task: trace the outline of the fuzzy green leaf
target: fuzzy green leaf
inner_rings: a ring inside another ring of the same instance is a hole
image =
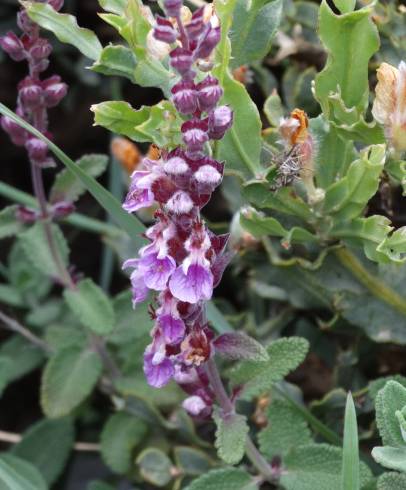
[[[63,169],[56,177],[50,192],[50,202],[54,203],[60,201],[66,201],[73,202],[77,200],[81,195],[85,193],[86,188],[82,182],[68,169]],[[83,156],[75,162],[86,174],[95,178],[101,175],[105,170],[108,164],[108,156],[101,154],[89,154]]]
[[[124,474],[130,470],[132,461],[132,451],[143,439],[147,431],[147,427],[145,423],[135,417],[123,412],[119,412],[111,416],[105,424],[101,434],[101,451],[102,457],[105,462],[115,473]]]
[[[0,211],[0,239],[13,236],[20,232],[24,227],[23,223],[16,218],[17,205],[12,205],[4,208]]]
[[[9,454],[2,454],[0,457],[0,486],[2,490],[47,490],[47,486],[41,475],[35,467],[29,463],[21,459]]]
[[[246,417],[238,414],[232,414],[226,417],[223,417],[218,408],[213,415],[217,428],[215,445],[218,451],[219,457],[229,464],[234,465],[239,463],[244,456],[247,436],[249,429]]]
[[[23,4],[30,18],[41,27],[54,33],[61,42],[70,44],[74,46],[85,56],[94,60],[98,59],[102,50],[102,46],[94,32],[88,29],[79,27],[76,19],[73,15],[57,13],[49,4],[26,1]]]
[[[200,475],[206,473],[210,470],[214,463],[205,452],[199,450],[194,448],[190,447],[179,446],[174,449],[174,455],[177,466],[182,470],[185,474],[195,476]]]
[[[329,114],[328,99],[331,92],[336,93],[338,88],[346,107],[350,108],[355,107],[360,111],[364,110],[368,102],[369,89],[368,80],[368,63],[370,58],[379,49],[379,38],[377,30],[371,18],[372,7],[368,6],[359,10],[339,15],[333,13],[326,0],[320,5],[319,18],[319,31],[320,37],[329,54],[326,66],[322,72],[317,76],[315,84],[315,94],[321,105],[325,114]]]
[[[74,430],[72,421],[68,418],[55,420],[43,420],[33,425],[29,429],[23,436],[22,440],[12,448],[12,453],[16,456],[27,461],[36,467],[49,485],[53,484],[64,468],[73,445],[74,439]]]
[[[135,83],[134,75],[137,62],[136,57],[130,49],[124,46],[118,45],[110,45],[103,48],[99,58],[94,63],[91,68],[95,72],[110,76],[119,76],[127,78],[134,83]]]
[[[312,444],[292,449],[287,455],[284,460],[284,471],[281,477],[280,482],[286,490],[313,490],[316,488],[322,490],[342,490],[341,474],[342,452],[341,448],[336,447],[325,444]],[[366,464],[360,463],[360,482],[362,486],[369,482],[372,476],[371,472]]]
[[[234,79],[228,66],[230,62],[231,50],[228,34],[232,24],[232,17],[236,1],[216,0],[215,5],[217,14],[221,22],[221,40],[216,51],[216,59],[217,65],[212,72],[219,79],[219,83],[223,87],[224,93],[221,103],[230,105],[234,112],[234,120],[233,125],[227,132],[224,138],[215,144],[215,154],[218,159],[227,161],[229,168],[240,172],[247,177],[254,176],[262,171],[260,163],[261,143],[261,123],[259,113],[257,108],[243,85]],[[246,128],[250,128],[249,133]]]
[[[280,24],[282,12],[283,0],[253,0],[249,3],[244,0],[237,0],[234,12],[232,27],[230,34],[231,45],[232,49],[232,60],[231,65],[234,68],[260,60],[266,56],[270,50],[272,41]]]
[[[2,376],[4,376],[8,384],[24,376],[39,366],[44,361],[44,352],[39,348],[33,345],[23,338],[19,336],[15,336],[3,342],[0,348],[0,357],[8,360],[8,363],[3,364]]]
[[[102,364],[97,354],[90,350],[82,350],[77,347],[69,347],[58,352],[50,358],[43,373],[41,388],[41,405],[46,415],[51,418],[57,418],[68,414],[75,408],[90,394],[102,372]]]
[[[254,490],[258,488],[252,477],[246,472],[240,469],[232,468],[228,468],[226,469],[221,469],[213,470],[202,476],[196,479],[184,489],[187,490]]]
[[[378,480],[377,490],[398,490],[406,488],[406,474],[402,474],[394,472],[388,472],[380,476]]]
[[[397,447],[404,447],[405,444],[402,435],[398,419],[394,413],[398,410],[402,410],[402,408],[406,406],[406,388],[396,381],[388,381],[384,387],[384,388],[379,391],[375,401],[376,416],[376,420],[380,435],[385,445]]]
[[[359,490],[360,486],[359,463],[358,434],[357,421],[354,403],[351,393],[348,393],[345,411],[344,428],[343,454],[342,469],[342,486],[343,490]]]
[[[26,256],[37,271],[53,278],[59,277],[60,274],[57,265],[53,259],[49,248],[44,226],[42,222],[37,223],[19,235],[19,242],[23,249]],[[51,223],[51,229],[58,252],[63,264],[66,266],[68,263],[69,249],[63,234],[58,225]]]
[[[280,123],[280,119],[284,116],[284,109],[282,105],[282,102],[280,97],[275,90],[265,101],[263,110],[270,124],[275,127],[278,127]]]
[[[230,372],[230,378],[234,385],[244,384],[244,394],[246,397],[255,396],[270,389],[273,383],[279,381],[291,371],[295,369],[302,363],[306,356],[309,346],[307,340],[297,337],[291,337],[277,340],[273,342],[266,348],[269,356],[269,361],[263,362],[244,361],[237,364]]]
[[[258,438],[259,446],[262,453],[270,460],[275,456],[283,456],[292,448],[302,445],[310,444],[312,440],[310,429],[301,415],[296,411],[292,405],[282,400],[275,399],[271,403],[267,413],[268,425],[258,433]]]
[[[390,469],[395,470],[406,473],[406,447],[400,447],[402,448],[386,446],[384,447],[374,447],[372,451],[372,455],[376,462]]]
[[[140,468],[140,472],[145,481],[159,487],[164,487],[172,480],[172,476],[171,472],[172,464],[170,460],[165,453],[158,449],[154,448],[148,448],[141,453],[137,458],[136,462]]]
[[[231,332],[229,333],[224,333],[215,339],[214,344],[216,352],[221,356],[231,360],[241,360],[264,361],[268,360],[268,354],[264,347],[261,344],[251,337],[241,332]]]
[[[109,299],[102,289],[98,286],[89,278],[80,281],[74,290],[64,290],[64,297],[70,309],[83,325],[88,328],[101,335],[105,335],[109,333],[114,329],[115,321],[115,317],[113,307]]]

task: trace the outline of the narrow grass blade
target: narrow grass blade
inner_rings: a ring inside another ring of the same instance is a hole
[[[344,431],[343,452],[342,479],[342,490],[359,490],[360,486],[359,465],[358,431],[355,407],[351,393],[348,393],[345,411]]]

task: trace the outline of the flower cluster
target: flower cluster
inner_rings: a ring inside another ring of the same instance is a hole
[[[27,61],[29,68],[29,75],[21,81],[18,87],[18,97],[16,113],[40,131],[48,136],[47,130],[48,126],[47,109],[56,106],[67,93],[67,85],[62,82],[59,76],[54,76],[41,80],[39,75],[48,68],[49,62],[48,58],[52,50],[50,43],[45,38],[41,38],[38,25],[31,21],[23,7],[18,14],[17,21],[20,28],[23,32],[21,36],[17,36],[14,32],[9,32],[4,36],[0,38],[0,45],[7,54],[15,61]],[[32,162],[41,167],[45,167],[54,165],[53,159],[49,155],[47,145],[39,139],[31,135],[7,117],[3,117],[0,124],[8,134],[15,145],[25,147]],[[59,10],[63,4],[63,0],[47,0],[54,9]]]
[[[159,160],[143,159],[142,170],[136,170],[131,177],[131,185],[123,206],[130,213],[157,203],[156,220],[146,233],[149,243],[139,251],[139,257],[125,262],[124,268],[133,268],[131,279],[134,305],[147,299],[150,290],[156,291],[156,304],[150,308],[155,323],[152,333],[152,343],[147,347],[144,357],[144,370],[148,383],[155,387],[163,387],[172,377],[190,396],[183,406],[194,415],[209,415],[213,396],[202,366],[212,353],[211,342],[213,335],[205,316],[205,302],[212,297],[213,289],[219,282],[230,257],[225,251],[228,235],[215,236],[206,226],[200,215],[200,210],[207,204],[214,190],[222,180],[224,164],[205,154],[204,148],[207,141],[221,139],[232,124],[233,114],[229,106],[217,106],[223,92],[216,78],[201,72],[210,64],[210,57],[221,36],[216,15],[208,15],[204,7],[195,11],[185,26],[182,19],[182,0],[165,0],[164,7],[168,18],[157,17],[153,33],[156,39],[172,45],[170,64],[180,77],[171,90],[173,104],[185,120],[181,127],[184,145],[171,151],[163,149]]]

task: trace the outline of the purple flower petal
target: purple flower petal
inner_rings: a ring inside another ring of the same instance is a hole
[[[174,368],[172,363],[169,359],[165,358],[159,363],[154,362],[154,352],[144,353],[144,372],[147,379],[148,384],[153,387],[157,388],[161,388],[169,382],[172,377],[174,373]]]
[[[139,264],[139,269],[143,274],[143,278],[145,283],[148,288],[160,291],[165,289],[169,278],[175,269],[176,268],[176,264],[173,258],[169,256],[159,259],[156,253],[152,253],[141,258]]]
[[[185,333],[185,325],[183,321],[168,314],[159,317],[158,322],[165,339],[168,344],[174,344],[180,341],[183,337]]]
[[[169,287],[172,295],[181,301],[192,303],[196,303],[202,300],[208,300],[211,298],[213,290],[213,276],[210,270],[198,264],[191,264],[188,268],[187,273],[185,274],[182,267],[178,267],[172,275],[169,283]]]

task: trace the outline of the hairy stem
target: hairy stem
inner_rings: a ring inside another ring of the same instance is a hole
[[[231,415],[235,412],[234,405],[230,399],[226,391],[214,359],[210,358],[206,365],[206,369],[212,389],[221,408],[223,416]],[[259,452],[249,436],[248,435],[246,443],[246,455],[253,465],[258,471],[264,479],[270,482],[274,482],[275,478],[271,467],[265,459]]]
[[[19,334],[24,337],[28,340],[34,345],[38,347],[47,352],[51,351],[50,347],[40,338],[38,337],[14,319],[8,316],[0,311],[0,319],[6,327],[10,330]]]

